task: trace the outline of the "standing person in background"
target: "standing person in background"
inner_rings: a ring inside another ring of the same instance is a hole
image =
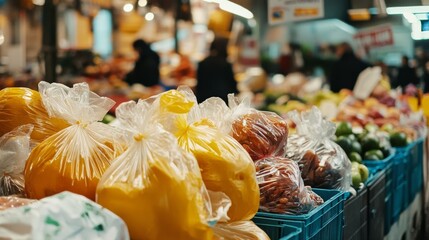
[[[401,86],[404,92],[406,86],[410,84],[416,85],[419,84],[419,80],[417,76],[416,70],[409,65],[409,58],[406,56],[402,56],[401,66],[398,70],[397,81],[398,87]]]
[[[198,64],[197,77],[198,82],[196,88],[196,95],[199,103],[209,98],[214,96],[222,98],[226,103],[228,93],[238,93],[237,84],[234,76],[232,64],[227,61],[228,54],[227,53],[228,40],[225,38],[215,38],[210,47],[210,55]]]
[[[143,40],[139,39],[134,42],[133,45],[134,50],[138,53],[138,58],[132,71],[126,75],[125,81],[130,85],[137,83],[139,83],[147,87],[150,87],[158,85],[160,80],[160,71],[159,73],[160,58],[158,54],[150,48],[150,45]]]
[[[328,78],[330,85],[330,89],[334,92],[338,92],[342,89],[346,89],[353,90],[358,77],[361,72],[370,66],[369,64],[361,60],[357,57],[353,51],[351,46],[347,43],[341,43],[336,50],[336,54],[339,58],[333,65],[330,77]]]

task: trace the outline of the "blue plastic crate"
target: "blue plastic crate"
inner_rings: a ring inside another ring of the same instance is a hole
[[[343,235],[343,230],[344,218],[343,214],[345,197],[345,192],[334,190],[319,189],[313,188],[314,192],[323,198],[325,202],[320,206],[306,214],[299,215],[279,214],[268,213],[262,212],[258,212],[253,220],[259,227],[260,224],[277,226],[286,225],[291,225],[300,228],[302,231],[298,238],[302,240],[315,239],[341,239]],[[272,239],[279,239],[282,237],[280,232],[275,232],[268,236]]]
[[[288,225],[287,224],[277,225],[263,224],[259,223],[258,226],[259,227],[272,239],[279,239],[279,238],[274,238],[271,236],[284,236],[280,238],[281,240],[299,240],[299,236],[301,232],[301,229],[294,226]]]

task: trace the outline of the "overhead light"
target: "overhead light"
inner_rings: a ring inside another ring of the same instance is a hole
[[[1,33],[0,36],[0,45],[3,45],[5,41],[5,37],[3,33]]]
[[[363,21],[370,20],[371,18],[369,10],[365,8],[361,9],[352,9],[348,10],[348,14],[350,18],[350,20],[355,21]]]
[[[386,10],[387,14],[391,15],[409,13],[422,13],[429,12],[429,6],[408,6],[406,7],[388,7]]]
[[[149,12],[145,14],[145,19],[148,21],[152,21],[154,18],[154,13],[150,12]]]
[[[32,0],[32,3],[35,5],[39,6],[43,6],[45,4],[45,0]]]
[[[140,7],[144,7],[148,4],[147,0],[139,0],[138,3],[139,8]]]
[[[407,12],[403,14],[403,16],[408,22],[412,24],[415,23],[419,22],[419,20],[413,13]]]
[[[204,0],[204,1],[212,3],[216,3],[220,6],[218,7],[223,10],[242,17],[247,19],[251,19],[254,17],[253,13],[244,7],[238,4],[232,2],[228,0]]]
[[[429,16],[428,13],[416,13],[418,14],[414,14],[417,19],[422,20],[429,20]]]
[[[123,7],[123,11],[128,13],[129,12],[133,11],[134,7],[134,5],[130,3],[126,3]]]

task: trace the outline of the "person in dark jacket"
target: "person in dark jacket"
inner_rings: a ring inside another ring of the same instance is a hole
[[[333,69],[329,78],[330,86],[331,91],[338,92],[342,89],[346,89],[353,90],[356,83],[358,77],[361,72],[370,66],[369,64],[359,59],[354,53],[351,46],[347,43],[341,43],[337,48],[336,53],[339,58],[333,65]]]
[[[158,54],[150,48],[150,45],[143,40],[139,39],[134,42],[133,45],[134,50],[139,54],[138,58],[132,71],[126,75],[125,81],[130,85],[137,83],[139,83],[147,87],[151,87],[159,84],[160,80],[160,71],[159,73],[160,58]]]
[[[402,63],[400,68],[398,69],[397,82],[398,87],[400,86],[404,91],[406,87],[406,86],[410,84],[417,85],[419,82],[419,80],[415,69],[409,66],[409,58],[406,56],[402,56]]]
[[[210,47],[210,55],[198,64],[197,77],[198,82],[196,88],[197,101],[202,102],[208,98],[216,96],[221,98],[227,103],[227,95],[230,93],[238,93],[237,84],[234,76],[232,64],[227,61],[227,50],[228,40],[224,38],[215,38]]]

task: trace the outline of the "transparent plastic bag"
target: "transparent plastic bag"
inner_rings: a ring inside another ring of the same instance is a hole
[[[283,214],[303,214],[307,213],[319,205],[323,204],[323,199],[312,191],[312,190],[304,185],[299,168],[296,162],[285,158],[277,157],[269,157],[255,162],[257,173],[257,179],[260,189],[260,211]]]
[[[69,125],[65,120],[58,118],[49,116],[43,104],[41,95],[36,91],[26,88],[6,88],[0,91],[0,136],[5,134],[20,126],[27,124],[31,124],[35,127],[30,137],[37,143],[40,142],[59,131],[69,126]]]
[[[251,221],[236,221],[238,222],[227,223],[223,223],[217,224],[214,228],[215,235],[217,240],[270,240],[266,233],[257,226]]]
[[[130,239],[126,224],[117,216],[108,210],[82,196],[68,192],[64,192],[53,196],[45,198],[22,207],[10,208],[0,212],[0,239],[16,239],[25,240],[38,239],[73,240],[87,239],[94,240],[126,240]]]
[[[229,104],[229,108],[222,99],[214,97],[206,100],[200,106],[203,115],[206,116],[215,123],[218,128],[232,136],[244,147],[254,161],[271,156],[283,156],[285,147],[287,143],[288,131],[287,121],[275,113],[259,111],[251,107],[250,98],[245,98],[242,102],[232,94],[228,94]]]
[[[335,124],[323,118],[316,106],[309,110],[300,114],[296,111],[290,112],[287,116],[296,124],[297,134],[291,135],[288,140],[288,144],[286,148],[286,157],[297,162],[300,168],[305,185],[317,188],[333,189],[337,189],[345,191],[349,190],[351,185],[351,164],[346,154],[341,147],[331,140],[336,130]]]
[[[28,124],[17,128],[10,132],[0,137],[0,173],[1,171],[0,180],[0,196],[7,196],[17,194],[24,194],[24,178],[23,173],[27,159],[30,153],[30,135],[33,129],[32,125]]]
[[[116,111],[116,115],[122,126],[126,128],[130,136],[129,148],[117,158],[103,176],[97,188],[97,202],[114,212],[126,222],[132,239],[166,239],[201,240],[213,238],[213,231],[208,222],[217,222],[212,217],[212,208],[209,195],[204,185],[197,162],[194,157],[179,147],[176,138],[170,133],[164,130],[161,125],[153,122],[151,110],[146,102],[140,101],[136,103],[132,101],[120,105]],[[215,199],[219,208],[225,209],[224,205],[230,206],[229,201],[225,202],[223,195]],[[217,216],[222,217],[222,213]]]
[[[2,210],[6,210],[6,209],[19,207],[28,205],[34,202],[35,202],[35,200],[23,198],[16,196],[8,196],[6,197],[0,197],[0,211]]]
[[[194,95],[189,88],[179,87],[179,90],[174,90],[164,93],[152,100],[158,111],[155,115],[158,122],[162,123],[164,127],[175,135],[180,146],[194,155],[198,162],[204,182],[208,190],[223,192],[231,199],[232,205],[228,213],[231,221],[246,220],[250,220],[256,214],[259,204],[259,189],[256,181],[254,164],[250,157],[243,147],[233,138],[224,132],[220,131],[218,127],[204,115],[204,112],[197,103]]]
[[[34,148],[27,161],[24,173],[27,197],[39,199],[65,191],[69,191],[83,195],[94,201],[96,187],[100,178],[113,159],[124,150],[123,133],[116,128],[99,122],[114,104],[113,100],[93,94],[86,83],[76,84],[71,88],[55,83],[51,84],[44,82],[39,82],[39,90],[42,95],[45,106],[51,116],[64,119],[71,125],[48,138]]]

